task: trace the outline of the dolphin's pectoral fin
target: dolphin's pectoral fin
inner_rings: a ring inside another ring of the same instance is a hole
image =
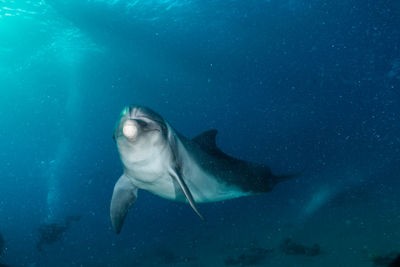
[[[110,215],[113,229],[116,233],[120,233],[126,216],[130,208],[135,201],[137,197],[137,186],[136,188],[126,175],[122,175],[119,179],[115,185],[112,197],[110,208]]]
[[[198,210],[196,206],[196,204],[190,191],[183,179],[181,170],[182,166],[182,164],[181,159],[178,152],[177,147],[176,137],[173,131],[169,131],[168,139],[172,153],[175,166],[169,172],[172,177],[176,180],[183,192],[187,200],[192,208],[201,219],[204,220],[204,218]]]
[[[192,208],[201,219],[204,220],[204,218],[199,211],[196,206],[196,204],[190,191],[183,179],[176,171],[171,171],[170,173],[173,178],[177,181],[185,196],[188,202]]]

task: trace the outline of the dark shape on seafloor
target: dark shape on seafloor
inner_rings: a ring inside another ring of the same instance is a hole
[[[196,261],[198,257],[185,255],[180,255],[180,253],[177,253],[169,248],[167,247],[161,246],[144,253],[145,254],[136,255],[134,260],[131,266],[139,267],[140,266],[173,266],[180,265],[186,266],[186,264],[192,263]]]
[[[400,254],[398,254],[396,258],[390,263],[388,267],[400,267]]]
[[[194,257],[184,256],[175,254],[173,251],[165,247],[161,247],[157,249],[156,248],[154,257],[155,256],[157,260],[157,265],[164,264],[168,264],[173,265],[186,262],[186,263],[191,262],[196,260],[196,258]]]
[[[272,249],[256,248],[250,248],[248,249],[247,249],[241,254],[237,257],[230,257],[225,260],[225,265],[228,266],[235,266],[233,265],[246,266],[257,265],[263,262],[267,256],[268,255],[272,253],[273,251]]]
[[[400,267],[400,254],[397,252],[393,251],[389,253],[384,255],[375,255],[371,257],[371,260],[374,266],[379,266],[396,267]]]
[[[42,246],[46,244],[47,245],[52,244],[60,240],[65,232],[69,228],[72,221],[79,221],[81,217],[79,216],[68,216],[65,220],[65,224],[51,223],[44,223],[40,226],[38,230],[39,232],[39,241],[37,242],[37,246],[38,250],[42,251]]]
[[[321,254],[321,250],[319,245],[315,244],[311,246],[307,246],[294,242],[291,238],[287,238],[282,241],[282,242],[280,246],[281,251],[286,254],[289,255],[299,255],[312,256],[316,256]]]

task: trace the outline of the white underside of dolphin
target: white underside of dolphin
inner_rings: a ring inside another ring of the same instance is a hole
[[[212,174],[203,169],[178,138],[176,141],[177,152],[183,160],[184,164],[182,164],[182,175],[187,186],[190,191],[194,201],[197,203],[212,202],[248,195],[249,193],[244,192],[236,186],[227,184],[222,181],[220,181]],[[126,170],[124,174],[138,188],[146,190],[169,200],[182,201],[186,201],[186,198],[182,198],[182,191],[177,191],[174,172],[164,160],[167,156],[163,154],[154,155],[149,166],[159,177],[157,182],[151,183],[142,182],[139,180],[135,179],[135,176],[146,177],[146,175],[154,175],[153,171],[149,173],[146,170],[147,168],[142,171],[140,169],[133,173],[128,170]]]

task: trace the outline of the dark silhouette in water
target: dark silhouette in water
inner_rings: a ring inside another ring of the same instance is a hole
[[[143,266],[173,266],[180,265],[186,266],[186,264],[193,263],[194,265],[197,260],[196,256],[183,255],[181,252],[172,250],[168,247],[161,246],[157,248],[140,255],[137,255],[132,263],[132,266],[141,266],[145,263],[148,263]]]
[[[191,262],[196,260],[196,258],[194,257],[185,256],[181,255],[178,255],[171,250],[165,247],[161,247],[157,249],[156,248],[154,255],[157,259],[157,265],[161,264],[165,264],[174,265],[181,263],[186,263]]]
[[[371,260],[374,266],[379,266],[396,267],[400,267],[400,254],[397,252],[394,251],[384,255],[376,255],[371,258]]]
[[[400,267],[400,254],[398,254],[396,258],[390,263],[388,267]]]
[[[52,244],[60,240],[65,232],[69,228],[72,221],[79,221],[81,217],[79,216],[68,216],[65,220],[65,224],[51,223],[45,223],[40,226],[38,230],[39,232],[39,240],[37,244],[37,248],[41,251],[44,244],[48,244],[46,245]]]
[[[319,245],[317,244],[312,245],[314,246],[307,246],[297,243],[293,241],[289,238],[285,238],[282,242],[280,246],[281,251],[286,254],[291,255],[299,255],[312,256],[316,256],[321,254],[321,250]]]
[[[257,265],[263,262],[267,256],[273,252],[273,250],[271,249],[259,248],[254,247],[252,248],[246,249],[244,252],[237,257],[230,257],[225,260],[225,265],[228,266],[232,266],[236,265],[243,266]]]

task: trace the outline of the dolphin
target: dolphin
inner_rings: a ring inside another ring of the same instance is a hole
[[[227,155],[216,146],[216,140],[217,130],[209,130],[192,139],[188,139],[178,132],[164,119],[157,113],[149,108],[138,105],[131,105],[124,108],[116,125],[113,136],[121,159],[124,171],[114,187],[110,208],[110,215],[113,229],[116,233],[120,233],[126,216],[130,208],[137,198],[138,189],[146,190],[154,194],[170,200],[188,202],[195,212],[203,219],[195,203],[202,203],[219,201],[262,193],[270,191],[278,183],[294,176],[289,175],[275,176],[268,166],[242,160]]]

